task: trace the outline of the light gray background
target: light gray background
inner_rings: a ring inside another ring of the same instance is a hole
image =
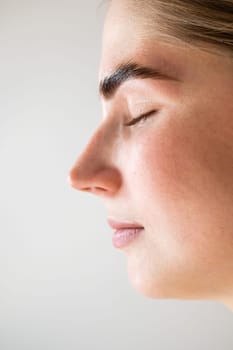
[[[99,1],[55,0],[26,1],[22,0],[0,0],[0,231],[0,350],[7,350],[92,350],[127,350],[131,349],[188,350],[206,349],[215,350],[233,350],[233,313],[222,304],[200,301],[152,300],[139,295],[131,286],[128,280],[125,256],[111,245],[112,233],[106,222],[106,214],[101,202],[92,195],[77,192],[70,188],[67,182],[68,171],[101,120],[101,110],[97,95],[98,66],[100,55],[100,45],[104,8],[98,9]]]

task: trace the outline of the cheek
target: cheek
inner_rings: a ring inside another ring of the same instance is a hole
[[[187,113],[187,117],[179,117],[167,118],[163,124],[154,126],[139,135],[132,148],[130,159],[130,165],[134,172],[134,178],[138,183],[138,187],[150,198],[154,192],[155,198],[159,201],[166,202],[170,201],[176,204],[182,203],[195,204],[196,201],[208,206],[210,201],[215,202],[218,200],[221,205],[226,205],[226,199],[232,207],[233,193],[233,132],[228,130],[225,126],[218,124],[213,120],[221,120],[221,115],[213,116],[213,112],[210,117],[206,111],[201,111],[195,110],[192,115]]]
[[[229,232],[233,224],[233,216],[232,207],[233,195],[228,197],[232,184],[233,172],[229,174],[229,154],[223,144],[220,135],[216,135],[216,129],[210,127],[209,122],[201,124],[194,116],[183,120],[176,118],[168,120],[160,128],[156,126],[138,137],[136,144],[132,148],[129,167],[133,169],[132,180],[130,184],[133,200],[137,205],[140,215],[144,209],[142,216],[149,224],[152,231],[155,227],[160,227],[162,244],[173,249],[187,249],[188,253],[206,256],[207,248],[211,256],[216,256],[220,240],[224,246],[232,242],[232,236]],[[227,165],[224,171],[223,164]],[[203,115],[198,115],[204,120]]]
[[[131,280],[135,287],[145,295],[155,297],[166,296],[200,296],[202,292],[213,293],[222,279],[228,280],[232,276],[233,258],[233,237],[232,233],[233,221],[233,211],[222,210],[225,197],[221,197],[215,172],[218,172],[218,162],[212,153],[216,154],[215,143],[208,133],[206,128],[201,129],[188,121],[182,123],[170,121],[160,129],[156,128],[145,131],[145,136],[141,133],[128,152],[128,161],[126,171],[129,177],[128,186],[130,190],[131,202],[136,203],[137,216],[145,223],[146,233],[138,243],[127,251],[128,258],[128,272]],[[206,143],[206,139],[212,140],[212,144]],[[228,203],[228,208],[233,206]]]
[[[138,214],[147,225],[150,232],[151,246],[151,251],[153,251],[153,241],[155,241],[157,254],[165,255],[172,259],[177,253],[187,238],[189,235],[189,246],[192,232],[188,231],[190,223],[190,216],[195,216],[197,212],[194,186],[196,186],[192,177],[195,171],[195,163],[189,160],[193,158],[192,139],[185,136],[185,129],[181,130],[178,126],[168,121],[167,124],[158,129],[157,126],[140,134],[131,151],[129,169],[132,175],[132,181],[129,185],[131,189],[132,202],[137,203]],[[185,249],[184,244],[181,249]]]
[[[187,191],[190,191],[193,186],[192,181],[192,175],[194,172],[195,163],[190,160],[194,158],[194,151],[192,148],[192,134],[189,138],[185,136],[185,132],[180,133],[180,131],[171,126],[167,125],[167,127],[159,131],[155,130],[150,130],[149,132],[145,132],[146,135],[137,140],[137,144],[133,151],[132,160],[131,164],[135,167],[135,179],[139,184],[137,185],[144,189],[144,193],[149,197],[156,193],[157,200],[171,200],[175,201],[187,195]]]

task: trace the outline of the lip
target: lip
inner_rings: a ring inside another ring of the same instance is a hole
[[[126,229],[134,228],[138,228],[143,229],[144,227],[140,224],[139,223],[121,222],[117,221],[110,218],[107,219],[107,220],[110,227],[117,230]]]

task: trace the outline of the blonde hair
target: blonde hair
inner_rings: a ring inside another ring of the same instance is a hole
[[[143,25],[146,29],[147,35],[153,36],[153,34],[161,36],[163,40],[170,42],[176,40],[184,42],[191,45],[196,45],[203,48],[209,47],[229,55],[233,56],[233,0],[142,0],[127,0],[130,9],[136,16],[142,18]]]

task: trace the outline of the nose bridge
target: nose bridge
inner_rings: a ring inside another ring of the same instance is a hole
[[[77,165],[81,166],[82,163],[85,164],[85,167],[89,166],[90,168],[94,168],[103,167],[105,163],[109,163],[113,157],[114,151],[114,145],[115,141],[114,134],[114,130],[104,123],[102,123],[96,130],[92,135],[90,139],[77,160]]]
[[[90,191],[94,193],[106,191],[114,192],[120,184],[120,175],[114,163],[115,156],[116,134],[116,130],[114,130],[114,126],[109,125],[107,122],[103,122],[97,129],[91,137],[91,138],[75,162],[69,174],[69,181],[72,187],[82,191]]]

